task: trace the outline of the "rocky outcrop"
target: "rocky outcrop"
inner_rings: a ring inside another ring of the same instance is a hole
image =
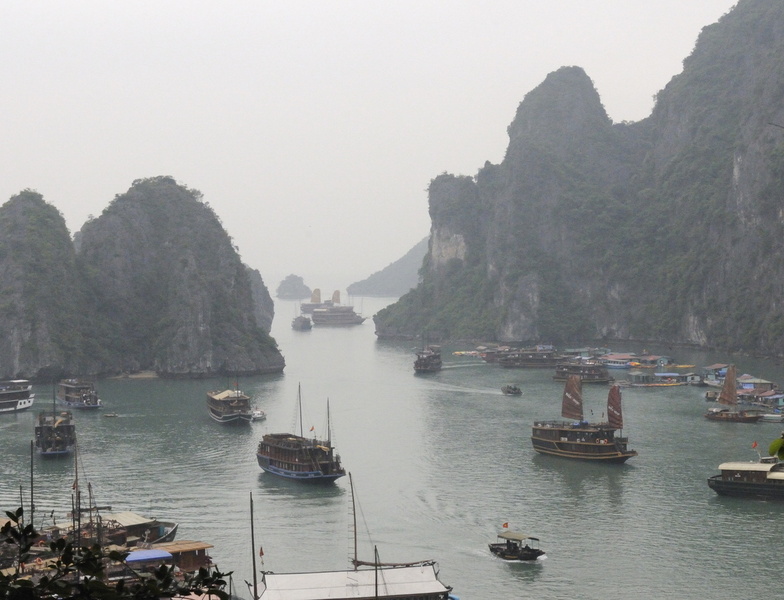
[[[246,374],[282,371],[286,363],[269,334],[275,307],[259,273],[243,265],[224,228],[198,192],[179,185],[168,176],[135,181],[126,194],[118,195],[101,216],[86,223],[72,244],[63,217],[36,192],[23,191],[0,208],[0,377],[55,379],[65,375],[99,375],[150,369],[170,377],[198,377],[218,373]]]
[[[292,300],[299,300],[311,297],[312,291],[304,282],[303,277],[291,274],[281,281],[276,291],[277,298]]]
[[[40,373],[53,377],[62,372],[90,368],[82,352],[83,345],[82,332],[86,316],[81,311],[84,299],[74,252],[63,216],[52,206],[47,204],[37,192],[26,190],[13,197],[0,208],[0,378],[29,377]]]
[[[265,284],[259,271],[246,266],[246,270],[250,281],[253,301],[254,314],[257,325],[267,333],[271,331],[272,322],[274,318],[274,302]]]
[[[633,339],[702,345],[784,355],[784,305],[778,300],[784,294],[784,121],[783,88],[784,4],[767,0],[743,0],[717,23],[704,29],[683,70],[658,94],[652,115],[639,123],[612,124],[588,75],[578,67],[565,67],[551,74],[525,97],[508,129],[509,145],[501,164],[486,163],[474,177],[440,174],[430,184],[431,239],[422,284],[375,317],[378,336],[414,337],[436,329],[446,337],[555,342],[589,339]]]
[[[283,370],[284,362],[268,332],[271,321],[269,293],[258,303],[263,282],[244,265],[213,211],[201,201],[200,194],[176,183],[171,177],[159,177],[136,181],[126,193],[116,197],[102,215],[82,227],[79,258],[96,301],[96,308],[103,321],[110,325],[111,346],[123,370],[153,369],[164,376],[200,376],[218,372],[255,373]]]

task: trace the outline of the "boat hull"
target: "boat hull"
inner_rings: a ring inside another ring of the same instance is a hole
[[[742,412],[722,412],[712,413],[710,412],[705,414],[705,418],[709,420],[721,422],[750,423],[755,423],[761,420],[761,415],[758,413],[746,413]]]
[[[63,400],[58,399],[57,402],[58,405],[69,409],[84,410],[88,410],[99,409],[102,405],[99,400],[97,404],[87,404],[79,402],[71,402]]]
[[[545,555],[544,551],[539,549],[514,547],[510,549],[506,543],[491,543],[489,546],[490,551],[496,556],[504,560],[521,562],[534,561]]]
[[[254,419],[253,413],[224,414],[219,411],[214,410],[210,407],[209,416],[215,421],[224,424],[238,424],[238,425],[252,422]]]
[[[434,366],[430,367],[414,367],[415,374],[421,374],[434,373],[439,371],[443,368],[440,366]]]
[[[55,451],[39,451],[39,455],[43,457],[59,457],[71,455],[73,451],[73,447],[68,448],[63,450]]]
[[[303,471],[294,471],[272,464],[269,457],[263,455],[257,454],[257,461],[261,469],[266,472],[286,479],[311,482],[316,483],[330,483],[345,475],[345,472],[339,472],[330,474],[326,474],[319,470]]]
[[[0,413],[9,413],[22,411],[31,408],[34,402],[34,394],[31,394],[29,398],[0,401]]]
[[[707,480],[710,488],[720,495],[734,497],[767,500],[784,500],[784,481],[775,482],[757,482],[735,481],[723,479],[721,475],[715,475]]]

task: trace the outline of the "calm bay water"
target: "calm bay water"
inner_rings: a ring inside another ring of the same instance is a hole
[[[234,571],[235,594],[251,597],[243,581],[253,581],[248,496],[254,494],[256,545],[265,547],[263,570],[282,572],[347,568],[352,549],[349,478],[327,488],[297,484],[262,473],[255,462],[256,443],[264,433],[295,430],[297,386],[301,383],[305,426],[324,436],[329,398],[333,439],[347,469],[353,474],[358,505],[360,558],[372,559],[374,544],[384,562],[437,559],[442,579],[464,600],[531,598],[747,598],[768,596],[779,589],[778,553],[784,504],[719,498],[705,484],[721,461],[756,459],[751,443],[757,440],[762,448],[781,433],[782,423],[726,424],[705,421],[704,388],[624,389],[625,432],[639,455],[623,466],[593,465],[537,455],[530,446],[530,426],[534,419],[559,417],[562,387],[548,370],[508,370],[450,352],[469,348],[444,346],[444,370],[427,376],[413,375],[414,343],[376,341],[371,320],[358,327],[297,332],[289,329],[297,303],[277,302],[273,333],[288,362],[284,374],[240,379],[240,386],[269,417],[246,428],[224,427],[208,419],[205,392],[228,387],[228,381],[104,380],[97,385],[105,406],[103,412],[75,414],[79,441],[79,478],[83,491],[89,481],[97,503],[181,523],[177,539],[199,539],[215,545],[210,554],[222,569]],[[27,509],[30,489],[29,444],[38,410],[50,407],[51,389],[39,385],[34,410],[0,417],[0,508],[16,509],[22,487]],[[53,510],[61,522],[71,504],[74,461],[34,458],[36,525]],[[508,564],[491,556],[487,548],[503,522],[540,537],[549,557],[539,564]],[[769,361],[681,349],[648,348],[698,366],[732,360],[740,371],[784,383],[784,368]],[[598,419],[605,409],[607,386],[584,386],[585,403]],[[370,316],[390,300],[357,299],[357,311]],[[508,382],[520,385],[523,397],[504,397],[499,388]],[[614,351],[639,351],[643,348],[618,345]]]

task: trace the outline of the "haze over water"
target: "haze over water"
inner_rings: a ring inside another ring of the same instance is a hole
[[[297,303],[277,301],[273,333],[288,363],[283,375],[239,379],[239,385],[269,417],[246,428],[220,426],[206,416],[205,393],[231,385],[224,379],[194,381],[104,380],[97,384],[106,408],[93,414],[75,413],[79,443],[79,479],[85,494],[88,481],[98,504],[180,522],[178,539],[199,539],[215,545],[210,554],[221,568],[234,571],[234,591],[247,599],[253,552],[249,524],[249,495],[254,494],[256,546],[264,545],[264,570],[283,572],[347,568],[352,549],[349,478],[327,487],[301,485],[260,472],[254,450],[264,432],[295,431],[297,385],[302,386],[305,433],[313,426],[320,437],[326,434],[326,405],[329,398],[333,440],[356,485],[360,558],[372,559],[374,544],[384,562],[437,559],[441,578],[462,600],[529,598],[765,598],[779,588],[778,550],[784,504],[719,498],[705,483],[723,461],[756,459],[751,443],[757,441],[762,450],[781,433],[782,424],[713,423],[705,420],[704,388],[624,389],[625,434],[639,454],[624,465],[595,465],[536,455],[530,445],[530,426],[535,419],[559,417],[562,384],[553,382],[551,370],[510,370],[451,353],[472,346],[444,346],[444,370],[428,376],[413,375],[414,343],[376,341],[371,319],[357,327],[299,332],[289,329]],[[0,469],[0,506],[7,511],[19,506],[20,485],[29,507],[29,446],[36,412],[50,407],[51,389],[38,385],[35,410],[0,417],[0,448],[5,458]],[[36,525],[53,510],[61,523],[66,520],[74,477],[73,461],[34,459]],[[540,538],[549,558],[538,564],[508,564],[491,556],[487,548],[504,522]],[[692,350],[647,347],[698,367],[717,362],[736,362],[739,371],[784,383],[784,368],[767,361]],[[584,386],[586,410],[598,420],[606,408],[607,386]],[[355,299],[357,311],[369,317],[391,300]],[[520,385],[523,397],[503,397],[499,388],[508,382]],[[642,351],[636,345],[611,345],[614,351]]]

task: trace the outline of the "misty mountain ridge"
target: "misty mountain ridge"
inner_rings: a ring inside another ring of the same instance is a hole
[[[429,237],[425,237],[402,257],[363,280],[350,284],[347,289],[348,294],[352,296],[399,297],[416,287],[419,282],[419,272],[428,250]]]
[[[784,3],[767,0],[741,0],[731,12],[703,30],[682,71],[658,94],[651,116],[637,123],[611,123],[592,82],[580,67],[564,67],[552,73],[523,99],[508,130],[509,144],[501,164],[486,163],[474,177],[443,174],[431,180],[428,192],[432,229],[419,286],[374,317],[379,337],[417,337],[425,331],[445,339],[493,339],[504,341],[646,340],[784,355],[784,308],[781,301],[784,276],[784,127],[784,103]]]

